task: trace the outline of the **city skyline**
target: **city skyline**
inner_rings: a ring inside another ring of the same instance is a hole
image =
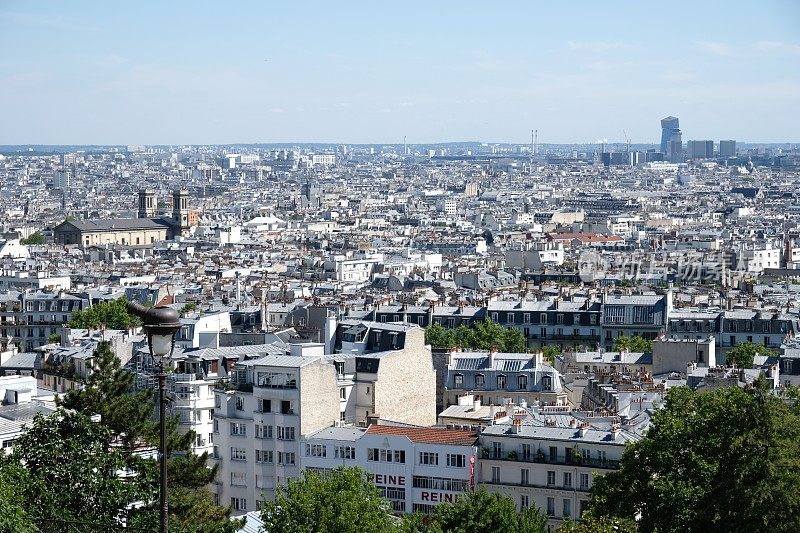
[[[796,26],[800,7],[791,1],[772,1],[753,11],[737,3],[673,3],[671,9],[648,14],[631,1],[605,5],[510,4],[496,10],[478,9],[478,4],[425,5],[412,2],[394,13],[378,14],[366,6],[240,4],[225,8],[211,3],[190,11],[189,4],[137,4],[100,12],[92,3],[6,3],[0,16],[0,101],[4,102],[0,144],[218,144],[286,142],[363,143],[419,144],[472,141],[526,144],[534,127],[542,144],[593,143],[600,138],[622,143],[624,130],[633,143],[659,144],[659,120],[670,115],[680,118],[684,140],[733,139],[753,143],[800,142],[795,117],[800,115],[800,36]]]

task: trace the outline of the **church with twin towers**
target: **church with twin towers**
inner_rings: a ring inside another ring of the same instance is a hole
[[[147,189],[139,192],[137,218],[85,220],[66,220],[54,228],[54,239],[56,243],[64,245],[75,245],[83,248],[114,245],[136,247],[148,247],[161,240],[170,240],[176,237],[188,235],[191,226],[197,224],[197,212],[189,210],[189,193],[185,190],[176,190],[171,192],[172,204],[171,212],[159,213],[156,191]]]

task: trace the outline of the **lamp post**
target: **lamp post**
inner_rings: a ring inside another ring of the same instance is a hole
[[[164,306],[149,308],[143,306],[136,302],[129,302],[126,307],[128,312],[142,319],[151,357],[158,362],[159,414],[160,437],[159,456],[161,476],[160,481],[160,533],[167,533],[167,525],[168,508],[167,499],[167,460],[165,412],[166,400],[166,374],[163,360],[171,357],[174,347],[175,335],[181,326],[178,312],[171,308]]]

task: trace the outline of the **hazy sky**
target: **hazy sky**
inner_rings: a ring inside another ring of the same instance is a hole
[[[800,0],[540,1],[311,2],[163,1],[0,1],[0,144],[179,144],[251,142],[399,142],[420,143],[467,140],[529,142],[531,129],[538,128],[540,142],[591,142],[603,138],[621,142],[625,129],[633,142],[659,142],[659,119],[670,114],[679,117],[685,140],[730,138],[752,142],[800,141]]]

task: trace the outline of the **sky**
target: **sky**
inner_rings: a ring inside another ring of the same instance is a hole
[[[541,143],[591,143],[604,138],[612,142],[659,143],[661,117],[678,116],[684,139],[734,139],[747,142],[800,142],[800,0],[794,0],[546,1],[307,2],[253,1],[32,1],[0,0],[0,144],[203,144],[293,142],[368,143],[427,143],[467,141],[528,143],[534,128]]]

